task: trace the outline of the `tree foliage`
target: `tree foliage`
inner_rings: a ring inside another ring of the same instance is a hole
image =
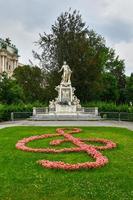
[[[124,61],[119,59],[119,57],[115,55],[115,51],[107,47],[106,46],[104,38],[88,28],[83,21],[80,13],[75,10],[73,12],[69,11],[61,14],[57,19],[55,23],[51,28],[51,33],[47,34],[47,33],[40,34],[40,38],[38,43],[42,50],[42,53],[40,54],[33,52],[35,57],[41,61],[41,64],[45,72],[47,85],[46,90],[52,92],[49,94],[52,99],[55,94],[54,88],[60,81],[60,74],[57,72],[63,63],[63,61],[67,61],[73,72],[72,77],[72,83],[75,88],[76,86],[76,95],[80,98],[82,102],[93,100],[98,100],[102,97],[104,101],[109,100],[102,93],[107,89],[105,83],[105,78],[104,74],[109,72],[112,81],[114,78],[114,82],[113,86],[116,85],[117,94],[112,98],[119,101],[125,88]],[[113,91],[113,87],[111,90]]]
[[[130,77],[127,77],[126,91],[126,95],[127,99],[128,102],[132,102],[133,105],[133,74],[132,72]]]
[[[10,78],[8,78],[7,74],[5,72],[0,75],[0,102],[3,103],[9,104],[14,103],[19,103],[23,101],[24,99],[23,91],[21,87],[16,83],[16,81]]]
[[[39,68],[35,66],[32,67],[28,65],[24,65],[26,66],[16,68],[14,72],[14,77],[19,85],[23,88],[23,91],[26,98],[24,99],[28,102],[33,102],[38,100],[42,101],[44,97],[44,79],[43,74],[40,68]]]
[[[101,100],[104,100],[102,101],[106,100],[108,102],[117,102],[117,101],[119,98],[119,94],[117,85],[117,81],[113,75],[109,72],[108,73],[104,73],[103,76],[103,83],[105,87],[103,87],[103,90],[101,96]]]

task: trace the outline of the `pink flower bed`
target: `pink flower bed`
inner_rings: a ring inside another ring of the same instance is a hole
[[[102,150],[111,149],[116,147],[116,143],[106,139],[96,138],[84,139],[76,138],[72,135],[80,132],[82,131],[78,128],[73,128],[70,132],[68,129],[64,128],[60,128],[56,129],[56,134],[45,134],[37,136],[33,136],[26,138],[24,138],[16,143],[16,148],[24,151],[33,152],[53,153],[72,152],[85,152],[95,160],[94,162],[88,162],[72,164],[67,163],[59,161],[39,160],[40,161],[36,161],[41,165],[46,168],[53,168],[69,170],[74,170],[84,168],[98,168],[103,166],[108,163],[108,158],[102,155],[103,154],[97,150]],[[54,137],[57,136],[64,136],[64,139],[52,140],[49,145],[53,145],[55,146],[60,144],[64,142],[70,142],[77,146],[78,147],[70,148],[57,149],[47,148],[35,148],[27,147],[26,144],[34,140],[38,140],[46,138]],[[95,146],[90,144],[86,144],[85,141],[92,142],[99,142],[104,144],[104,146]]]

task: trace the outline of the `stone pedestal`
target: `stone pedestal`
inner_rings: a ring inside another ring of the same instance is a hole
[[[64,102],[71,103],[73,99],[73,94],[74,88],[72,88],[71,84],[67,84],[67,85],[61,83],[60,85],[56,87],[56,89],[58,92],[58,102],[62,102],[63,104],[63,102],[66,103]]]
[[[49,106],[50,113],[52,113],[52,111],[55,113],[67,113],[65,114],[70,113],[74,113],[76,114],[78,109],[81,108],[80,101],[74,94],[75,88],[71,86],[71,85],[70,81],[69,83],[60,82],[62,83],[60,85],[56,87],[56,91],[58,92],[58,97],[54,100],[50,101]]]

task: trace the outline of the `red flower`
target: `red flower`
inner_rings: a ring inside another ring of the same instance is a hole
[[[102,150],[115,148],[117,144],[109,140],[98,138],[82,139],[73,137],[72,134],[81,132],[81,130],[77,128],[74,128],[72,131],[65,133],[66,128],[61,128],[63,129],[57,128],[59,129],[56,129],[57,134],[47,134],[36,136],[32,136],[28,138],[24,138],[21,140],[16,144],[16,148],[24,151],[35,152],[55,153],[68,152],[78,152],[82,151],[85,152],[93,158],[95,159],[95,162],[89,162],[72,164],[66,163],[59,161],[55,161],[43,160],[37,161],[39,164],[46,168],[55,168],[69,170],[74,170],[84,168],[96,168],[101,167],[108,163],[108,159],[104,156],[98,151],[96,150]],[[60,139],[51,141],[50,144],[51,145],[58,145],[64,142],[71,142],[77,146],[78,147],[70,148],[57,149],[45,148],[31,148],[26,146],[27,143],[32,141],[51,137],[55,137],[53,136],[64,136],[65,139]],[[99,142],[105,144],[104,146],[96,146],[84,143],[85,141],[94,142]]]

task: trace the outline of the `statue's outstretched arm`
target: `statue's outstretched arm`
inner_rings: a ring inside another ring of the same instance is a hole
[[[63,69],[63,67],[61,67],[61,69],[57,72],[61,72]]]

